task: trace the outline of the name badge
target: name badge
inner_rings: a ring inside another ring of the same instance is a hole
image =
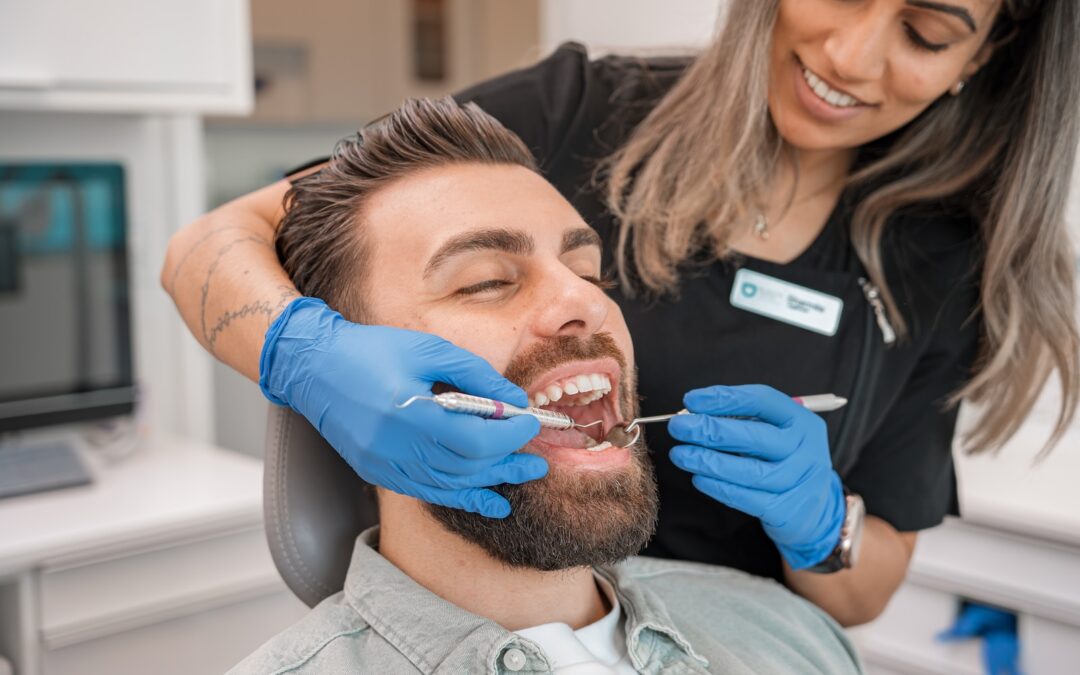
[[[839,298],[743,268],[736,273],[730,299],[731,304],[738,308],[814,332],[832,337],[837,332],[844,302]]]

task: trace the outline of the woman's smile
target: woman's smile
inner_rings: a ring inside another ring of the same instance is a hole
[[[796,100],[801,104],[805,111],[816,119],[828,123],[837,123],[849,120],[868,110],[871,106],[863,102],[846,92],[832,87],[826,81],[804,65],[796,56],[793,62],[793,82]]]

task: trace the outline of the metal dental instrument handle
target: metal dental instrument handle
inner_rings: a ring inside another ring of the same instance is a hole
[[[618,446],[625,447],[633,444],[639,439],[641,432],[639,425],[649,423],[667,421],[679,415],[689,414],[689,410],[683,409],[676,413],[670,414],[635,418],[626,425],[613,427],[606,436],[604,440]],[[827,412],[839,409],[847,404],[847,399],[830,394],[820,394],[807,396],[793,397],[793,400],[813,412]]]
[[[576,428],[586,428],[602,423],[602,419],[588,424],[578,424],[568,415],[536,407],[523,408],[493,399],[475,396],[457,392],[451,392],[430,396],[414,396],[395,407],[402,408],[407,407],[418,400],[426,400],[434,402],[445,409],[454,412],[474,415],[491,419],[503,419],[523,415],[531,415],[537,418],[543,427],[561,430]]]

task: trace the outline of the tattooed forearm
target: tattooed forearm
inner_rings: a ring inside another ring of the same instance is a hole
[[[293,288],[282,284],[279,288],[279,297],[274,301],[259,301],[244,305],[237,309],[225,311],[218,319],[206,338],[210,352],[214,351],[217,340],[222,331],[236,320],[251,316],[264,315],[267,327],[292,299],[299,297],[299,293]]]
[[[178,277],[185,264],[196,250],[211,238],[219,234],[237,230],[249,232],[250,236],[258,239],[269,246],[272,243],[267,239],[250,232],[248,228],[236,226],[224,226],[206,233],[194,242],[191,245],[184,253],[173,269],[166,290],[170,295],[174,293]]]
[[[213,345],[210,341],[210,335],[207,325],[207,305],[211,281],[224,257],[237,245],[245,243],[263,246],[270,246],[264,238],[251,234],[240,238],[229,241],[218,250],[213,261],[209,266],[201,289],[200,306],[200,326],[203,339],[212,353],[214,353]]]

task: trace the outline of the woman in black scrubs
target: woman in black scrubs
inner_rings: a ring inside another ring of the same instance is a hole
[[[635,340],[643,414],[663,414],[688,406],[700,414],[648,429],[662,500],[659,529],[646,554],[728,565],[782,580],[847,625],[867,621],[879,613],[904,576],[917,533],[958,508],[951,455],[958,393],[984,404],[982,421],[970,442],[976,450],[1000,444],[1016,429],[1054,366],[1065,384],[1059,431],[1075,412],[1078,372],[1072,260],[1062,222],[1077,137],[1080,14],[1072,0],[733,0],[717,43],[695,60],[588,59],[582,46],[566,45],[538,65],[474,87],[457,98],[477,103],[526,140],[547,176],[608,242],[605,263],[622,282],[614,292]],[[270,399],[345,421],[339,427],[387,423],[393,392],[378,383],[401,376],[445,382],[448,369],[475,385],[484,379],[455,352],[425,363],[368,340],[363,327],[332,340],[313,333],[334,369],[278,354],[275,338],[284,324],[296,335],[320,323],[278,313],[297,295],[269,248],[236,243],[274,237],[287,181],[237,200],[196,221],[173,239],[162,279],[194,333],[221,359],[261,383]],[[482,511],[475,480],[432,482],[428,474],[388,475],[391,463],[346,431],[330,441],[365,479],[415,487],[414,496]],[[774,391],[761,387],[713,387],[757,382],[790,394],[835,393],[850,399],[846,408],[818,418],[792,413]],[[856,506],[845,492],[861,495],[867,512],[860,564],[850,569],[839,528]],[[304,380],[317,400],[290,398],[289,380]],[[225,255],[245,275],[216,274]],[[720,415],[749,414],[758,420],[725,420]],[[359,393],[339,381],[371,383]]]

